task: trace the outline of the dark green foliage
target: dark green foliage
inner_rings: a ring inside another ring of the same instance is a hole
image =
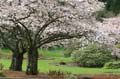
[[[97,11],[96,14],[96,20],[99,20],[97,21],[103,22],[103,18],[108,18],[116,16],[114,15],[116,14],[111,11],[108,11],[104,9],[103,10]]]
[[[63,1],[58,0],[58,2],[59,4],[64,6],[66,3],[67,2]]]
[[[107,62],[111,61],[115,58],[111,55],[111,52],[107,49],[106,48],[96,44],[92,44],[90,45],[86,46],[88,47],[82,48],[73,52],[72,57],[72,58],[74,61],[75,62],[80,66],[83,67],[103,67],[103,65]]]
[[[97,0],[101,2],[106,2],[108,0]]]
[[[64,79],[65,75],[65,73],[60,71],[49,71],[48,74],[49,78],[56,79],[56,78],[59,79]]]
[[[5,77],[3,74],[3,73],[0,72],[0,77]]]
[[[65,79],[78,79],[76,75],[71,74],[67,74]]]
[[[62,65],[66,65],[67,63],[63,61],[60,61],[59,64]]]
[[[103,22],[103,18],[108,18],[116,16],[120,13],[120,0],[99,0],[97,1],[105,2],[105,9],[101,10],[96,12],[96,20]]]
[[[111,11],[112,11],[117,15],[119,12],[120,14],[120,0],[107,0],[105,7],[106,7],[106,10]]]
[[[104,68],[111,69],[116,69],[120,68],[120,61],[116,61],[112,62],[109,62],[104,65]]]
[[[92,79],[94,78],[88,77],[84,77],[81,79]]]

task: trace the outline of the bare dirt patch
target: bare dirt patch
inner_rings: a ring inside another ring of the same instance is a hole
[[[11,71],[7,71],[3,72],[3,75],[8,78],[31,78],[44,79],[64,79],[62,76],[61,78],[59,77],[57,78],[57,75],[56,78],[54,77],[56,76],[51,76],[47,74],[41,74],[43,73],[36,75],[26,75],[25,72],[19,72],[13,71],[15,72]],[[105,75],[106,74],[101,75],[103,74],[99,75],[101,74],[91,75],[85,75],[81,74],[83,75],[77,75],[78,79],[120,79],[120,75],[114,74],[107,74]]]
[[[101,74],[97,74],[95,75],[78,75],[78,79],[120,79],[120,75],[110,74],[105,74],[101,75],[103,74],[99,75]]]
[[[44,78],[48,77],[44,74],[32,75],[26,75],[25,72],[12,71],[7,71],[3,72],[3,74],[5,77],[12,78],[10,77],[15,78]]]
[[[32,78],[39,79],[64,79],[63,76],[58,76],[58,77],[54,75],[55,76],[46,74],[41,73],[37,75],[26,75],[25,72],[11,71],[6,71],[2,73],[4,74],[3,75],[7,78],[23,78],[21,79],[26,78],[24,79],[28,78],[27,79],[31,78],[34,79]]]

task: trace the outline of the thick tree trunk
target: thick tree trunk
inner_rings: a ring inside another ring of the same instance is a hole
[[[10,66],[10,70],[15,71],[22,71],[23,56],[25,54],[23,53],[14,52],[12,56],[12,61]]]
[[[38,73],[38,52],[36,48],[30,48],[28,52],[28,63],[27,67],[26,74],[31,75],[37,75]]]

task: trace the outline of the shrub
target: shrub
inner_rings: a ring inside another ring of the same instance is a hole
[[[120,44],[119,43],[115,45],[117,49],[118,47],[120,50]]]
[[[59,64],[62,65],[66,65],[67,63],[63,61],[60,61]]]
[[[63,79],[65,74],[64,72],[58,71],[49,71],[48,74],[49,77],[54,79],[55,78],[59,79]]]
[[[5,77],[3,74],[3,73],[0,72],[0,77]]]
[[[88,77],[84,77],[81,79],[92,79],[94,78]]]
[[[74,76],[70,73],[68,72],[56,71],[49,71],[48,74],[49,78],[52,79],[76,79],[76,76]]]
[[[102,10],[98,11],[94,14],[96,14],[96,20],[97,20],[101,22],[103,21],[103,18],[108,18],[116,16],[114,15],[116,14],[111,11],[108,11],[104,9]]]
[[[65,79],[78,79],[76,75],[71,74],[67,74]]]
[[[112,62],[109,62],[104,65],[104,68],[111,69],[116,69],[120,68],[120,61],[116,61]]]
[[[79,66],[86,67],[102,67],[105,63],[113,60],[115,58],[111,55],[111,51],[110,51],[104,47],[96,44],[91,44],[86,47],[80,49],[73,52],[72,57],[73,61],[77,63]]]
[[[106,2],[108,0],[97,0],[101,2]]]
[[[3,70],[4,66],[1,62],[0,65],[0,70]]]
[[[65,57],[70,57],[73,51],[74,50],[69,49],[65,49],[64,52],[63,52]]]

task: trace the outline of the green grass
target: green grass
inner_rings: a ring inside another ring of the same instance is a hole
[[[39,60],[38,63],[38,68],[39,72],[46,73],[50,71],[51,70],[52,71],[53,70],[66,72],[70,72],[74,74],[102,74],[109,73],[116,74],[120,74],[120,69],[111,69],[97,68],[86,68],[74,67],[60,66],[56,66],[48,64],[51,63],[55,61],[56,61],[56,60]],[[12,62],[8,59],[0,59],[0,64],[1,62],[4,66],[5,70],[8,70],[9,68],[10,62]],[[24,60],[23,67],[24,72],[26,69],[26,60]],[[57,62],[58,60],[57,58],[57,60]]]
[[[56,59],[50,60],[39,60],[38,63],[38,68],[39,72],[46,73],[53,70],[58,71],[70,72],[74,74],[105,74],[109,73],[116,74],[120,74],[120,69],[111,69],[97,68],[87,68],[73,67],[63,66],[59,66],[51,65],[50,63],[63,61],[66,62],[70,62],[72,61],[71,58],[67,58],[63,57],[63,49],[52,50],[40,49],[39,48],[39,52],[48,57],[53,57]],[[10,59],[0,59],[0,64],[1,62],[4,66],[4,70],[8,70],[10,65],[11,61]],[[10,51],[8,50],[2,49],[1,51],[0,49],[0,53],[3,52],[1,53],[9,54]],[[26,70],[27,62],[28,61],[24,60],[23,67],[23,71],[24,71]]]
[[[48,57],[63,57],[63,53],[64,49],[62,48],[58,49],[38,49],[39,53]],[[0,54],[6,54],[4,55],[9,54],[7,55],[11,54],[11,51],[9,49],[2,48],[4,49],[0,49]]]
[[[50,49],[52,50],[44,49],[39,49],[39,51],[38,49],[39,53],[48,57],[63,57],[63,53],[64,49]]]
[[[0,49],[0,54],[4,54],[7,55],[11,54],[11,51],[8,49],[2,48],[4,49]]]

